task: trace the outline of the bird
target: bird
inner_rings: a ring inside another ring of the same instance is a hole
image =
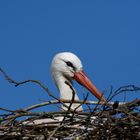
[[[61,52],[57,54],[56,54],[53,59],[51,65],[51,74],[54,81],[60,93],[60,99],[72,100],[73,96],[74,98],[74,100],[79,100],[79,98],[74,87],[73,86],[73,80],[77,81],[80,84],[93,94],[95,97],[104,102],[106,101],[106,100],[96,87],[91,81],[85,73],[83,69],[83,66],[81,61],[78,56],[71,52]],[[66,111],[70,105],[71,104],[71,110],[82,111],[83,111],[83,109],[81,105],[77,103],[69,103],[65,103],[65,107],[64,105],[62,105],[62,109]]]
[[[61,52],[57,54],[56,54],[52,60],[51,65],[51,74],[52,78],[56,85],[60,93],[60,99],[69,100],[79,100],[79,98],[74,87],[73,86],[73,80],[75,80],[84,87],[92,93],[95,97],[104,102],[106,102],[106,100],[96,87],[87,76],[84,71],[83,68],[82,62],[81,61],[74,53],[70,52]],[[36,125],[40,124],[44,124],[49,125],[46,123],[55,123],[62,122],[64,118],[63,116],[57,116],[59,117],[51,118],[37,119],[31,122],[30,121],[26,121],[22,124],[27,125],[32,125],[36,124]],[[73,110],[77,112],[79,111],[83,111],[83,107],[78,103],[64,103],[61,108],[62,108],[63,111],[67,111],[69,108],[70,105],[70,110]],[[97,118],[93,116],[93,120]],[[59,125],[58,123],[57,125]]]

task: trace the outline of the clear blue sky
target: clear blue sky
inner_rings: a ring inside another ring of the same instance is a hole
[[[108,91],[105,96],[107,97],[111,84],[115,89],[121,86],[129,84],[134,84],[140,87],[140,76],[139,78],[140,69],[140,1],[123,0],[111,1],[84,1],[80,0],[74,1],[64,1],[66,0],[58,1],[48,1],[44,0],[38,1],[35,0],[31,1],[12,1],[0,1],[0,66],[13,78],[18,81],[29,79],[36,79],[41,81],[46,84],[51,91],[57,96],[60,96],[50,76],[50,64],[53,57],[56,53],[63,51],[69,51],[73,52],[79,56],[83,63],[85,72],[96,85],[100,91],[106,90]],[[46,93],[36,85],[28,84],[16,88],[5,80],[0,73],[0,107],[3,107],[11,109],[17,109],[26,107],[34,104],[39,103],[43,100],[48,100],[50,99]],[[127,96],[127,100],[132,100],[140,97],[140,93],[129,93]],[[81,99],[83,98],[83,88],[75,84],[76,88]],[[116,100],[123,101],[124,95],[113,99]],[[91,101],[96,99],[92,96],[90,96]]]

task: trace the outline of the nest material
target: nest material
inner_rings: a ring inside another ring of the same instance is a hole
[[[12,110],[0,108],[0,110],[7,112],[5,114],[3,113],[0,114],[0,140],[140,140],[140,99],[133,100],[135,101],[121,103],[116,101],[117,102],[110,102],[114,97],[120,94],[128,92],[128,93],[133,92],[140,91],[140,88],[133,85],[124,86],[114,91],[113,91],[112,87],[106,103],[99,102],[87,101],[87,95],[83,101],[76,101],[72,100],[68,101],[59,99],[54,96],[48,89],[45,85],[36,80],[29,80],[18,82],[9,77],[0,67],[0,72],[3,74],[7,81],[15,85],[16,87],[30,82],[34,83],[38,85],[47,92],[49,96],[56,100],[46,102],[31,106],[27,108],[20,110]],[[49,106],[60,104],[66,105],[64,103],[70,103],[70,106],[67,107],[69,111],[51,112],[34,112],[34,109],[45,106]],[[87,106],[83,112],[78,112],[75,110],[71,110],[72,103],[77,103],[84,104]],[[34,123],[38,120],[43,120],[48,119],[54,120],[50,122],[47,121],[43,123],[38,123],[40,124]]]
[[[132,139],[139,140],[140,138],[140,113],[139,108],[140,104],[140,100],[134,100],[134,101],[127,103],[121,105],[117,102],[112,105],[97,105],[91,112],[91,107],[89,112],[62,112],[50,112],[46,113],[44,112],[34,113],[23,110],[19,110],[12,113],[8,115],[4,114],[2,119],[1,117],[0,138],[2,140],[15,140],[19,139],[24,140],[34,140],[59,139],[72,140],[70,139],[79,140],[119,140],[117,139],[126,140],[134,140]],[[48,122],[39,124],[35,124],[34,121],[35,120],[45,119],[54,119],[54,122]],[[28,116],[28,118],[17,121],[17,117]],[[64,118],[60,121],[56,119],[59,116]],[[32,124],[26,123],[24,122],[32,122]]]

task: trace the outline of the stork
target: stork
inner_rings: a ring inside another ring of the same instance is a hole
[[[106,100],[89,79],[84,72],[83,69],[82,63],[78,57],[74,54],[70,52],[63,52],[56,54],[53,59],[51,65],[51,74],[54,81],[60,93],[60,98],[63,99],[72,100],[74,96],[74,100],[79,100],[79,98],[72,84],[72,80],[75,80],[80,84],[90,91],[95,97],[104,102],[106,101]],[[55,119],[48,118],[46,119],[40,119],[34,120],[33,122],[27,121],[23,123],[25,124],[31,125],[36,124],[41,124],[51,122],[60,122],[64,119],[63,118],[62,116],[58,117],[55,117]],[[70,107],[71,110],[79,111],[83,111],[83,109],[81,105],[77,103],[71,103],[73,104],[67,103],[64,104],[67,106],[62,105],[62,109],[66,111],[70,105],[71,109]],[[73,95],[73,90],[75,94]],[[93,118],[94,119],[97,117]]]
[[[107,101],[106,100],[98,90],[95,86],[89,79],[86,75],[83,70],[83,66],[82,63],[78,57],[74,54],[70,52],[62,52],[55,55],[52,61],[51,68],[51,74],[54,81],[60,93],[60,98],[63,99],[72,100],[73,96],[74,96],[74,100],[79,100],[79,98],[72,84],[72,80],[76,80],[76,81],[87,89],[97,98],[103,101]],[[76,109],[76,111],[81,111],[83,110],[82,106],[81,106],[77,103],[73,103],[71,106],[72,111],[73,110]],[[62,106],[63,111],[68,109],[64,106]],[[66,106],[68,106],[71,104],[69,103],[65,103]],[[75,94],[76,95],[73,95],[73,90]]]

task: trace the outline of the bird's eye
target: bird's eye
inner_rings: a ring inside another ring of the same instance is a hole
[[[76,69],[70,61],[64,62],[68,65],[67,66],[71,67],[75,72]]]
[[[72,63],[68,61],[67,63],[66,61],[67,66],[69,66],[73,68],[73,64]]]

